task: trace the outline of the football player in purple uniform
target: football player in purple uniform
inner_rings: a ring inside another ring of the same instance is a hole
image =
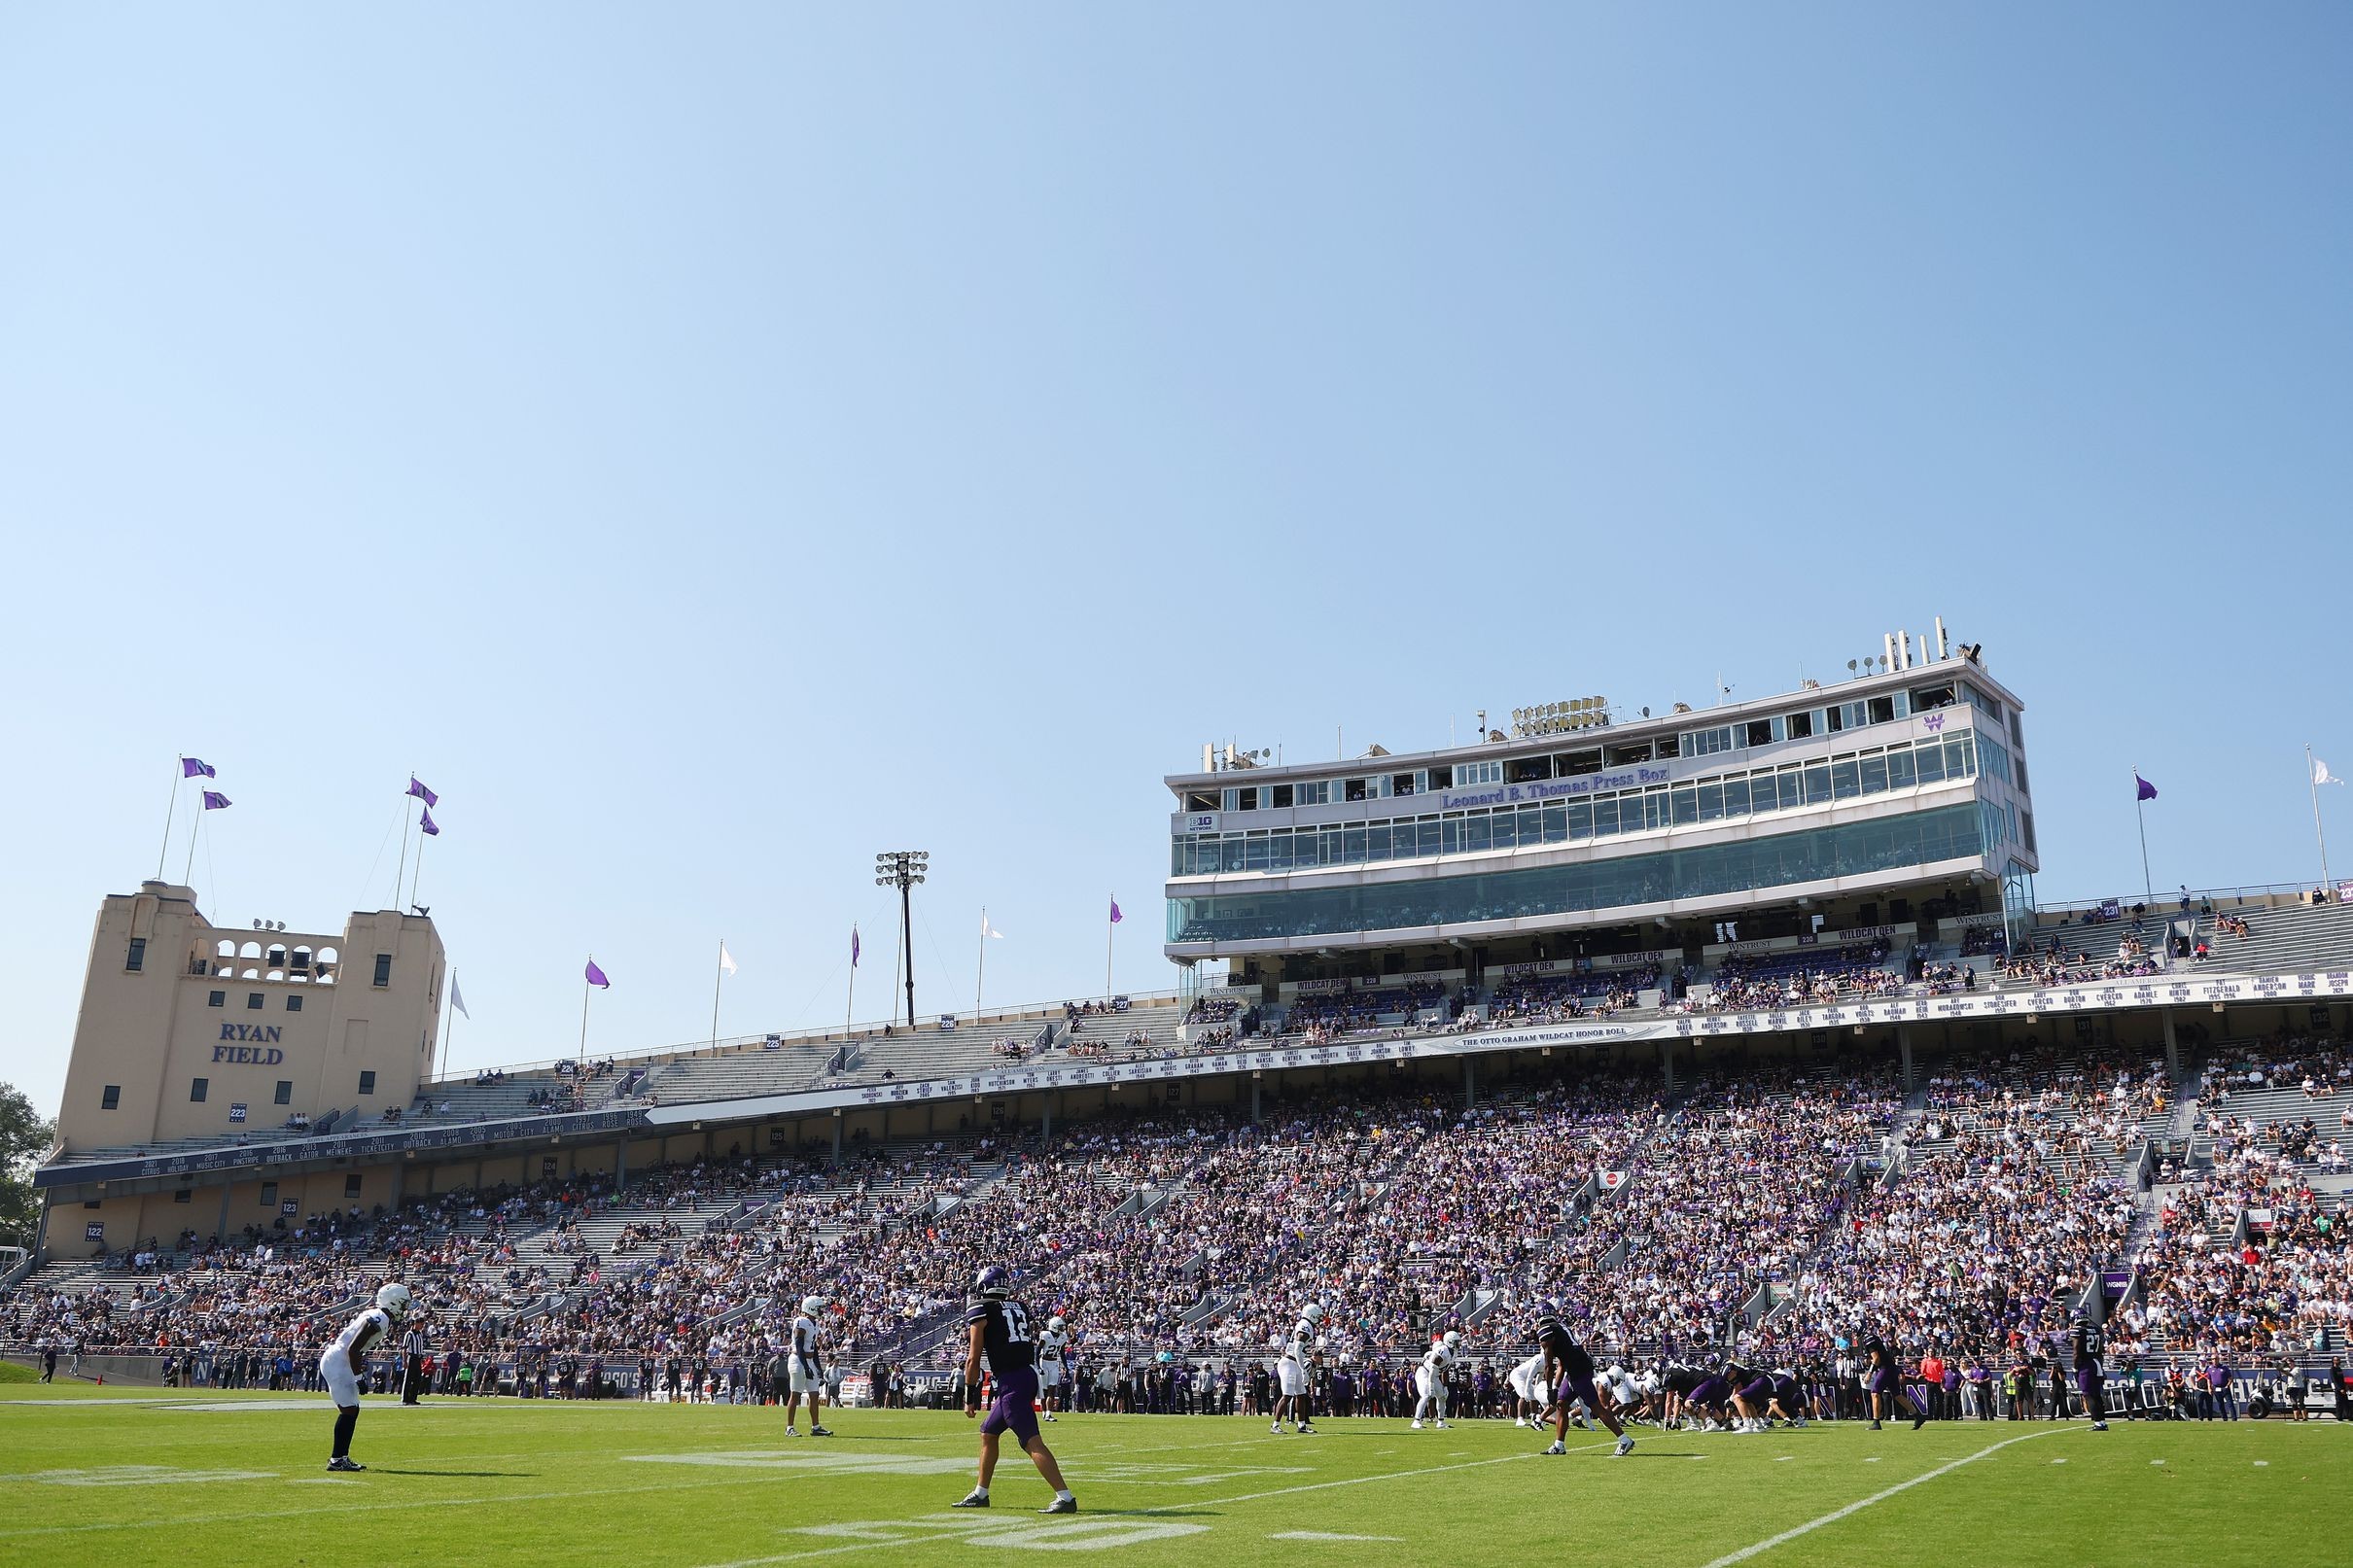
[[[1010,1300],[1011,1275],[1001,1265],[988,1265],[976,1273],[969,1303],[967,1342],[964,1369],[966,1417],[977,1415],[983,1358],[994,1376],[996,1393],[986,1419],[982,1421],[977,1484],[956,1508],[989,1508],[990,1484],[998,1461],[1001,1434],[1010,1429],[1046,1482],[1056,1490],[1053,1502],[1039,1512],[1050,1515],[1077,1514],[1077,1504],[1040,1432],[1036,1407],[1039,1387],[1028,1308]]]

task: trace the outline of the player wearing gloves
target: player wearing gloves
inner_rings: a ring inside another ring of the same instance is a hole
[[[1281,1434],[1286,1409],[1298,1435],[1315,1435],[1311,1410],[1312,1366],[1317,1332],[1326,1315],[1322,1305],[1311,1303],[1304,1307],[1278,1363],[1279,1393],[1271,1432]]]
[[[362,1358],[369,1349],[386,1342],[395,1329],[410,1315],[413,1305],[408,1288],[396,1282],[382,1285],[376,1293],[373,1306],[358,1314],[321,1353],[318,1368],[338,1412],[334,1426],[332,1456],[327,1468],[330,1472],[358,1472],[367,1468],[348,1457],[359,1415],[365,1372]]]
[[[812,1438],[833,1435],[822,1423],[822,1410],[826,1382],[821,1351],[821,1333],[816,1317],[825,1307],[824,1299],[813,1294],[802,1299],[799,1313],[790,1324],[787,1359],[788,1365],[787,1436],[796,1435],[793,1423],[800,1399],[805,1395],[809,1402]]]
[[[1458,1354],[1460,1334],[1449,1329],[1423,1355],[1415,1375],[1418,1400],[1411,1427],[1418,1431],[1424,1427],[1424,1413],[1434,1411],[1434,1426],[1440,1430],[1449,1429],[1446,1418],[1449,1395],[1448,1378]]]

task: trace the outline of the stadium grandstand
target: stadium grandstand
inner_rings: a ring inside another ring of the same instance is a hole
[[[1803,1369],[1810,1400],[1844,1414],[1845,1342],[1866,1323],[1947,1356],[1954,1380],[1931,1399],[2018,1399],[2008,1369],[2084,1310],[2157,1394],[2184,1370],[2238,1383],[2330,1362],[2353,1335],[2353,922],[2334,889],[2259,887],[2041,906],[2022,700],[1939,631],[1936,646],[1900,635],[1853,680],[1700,712],[1629,713],[1593,698],[1542,705],[1447,750],[1286,766],[1228,750],[1173,777],[1166,990],[450,1074],[436,1070],[446,957],[430,918],[375,910],[313,936],[214,928],[190,887],[152,881],[100,906],[54,1147],[40,1164],[41,1244],[0,1278],[0,1349],[22,1357],[60,1349],[120,1376],[228,1386],[306,1382],[321,1336],[393,1277],[425,1310],[446,1392],[756,1391],[801,1297],[824,1297],[830,1352],[875,1399],[945,1383],[974,1263],[1001,1260],[1074,1332],[1074,1399],[1147,1410],[1248,1393],[1305,1301],[1330,1309],[1318,1390],[1337,1407],[1392,1403],[1432,1332],[1464,1333],[1463,1398],[1476,1405],[1540,1298],[1566,1302],[1585,1342],[1630,1361],[1750,1357]]]

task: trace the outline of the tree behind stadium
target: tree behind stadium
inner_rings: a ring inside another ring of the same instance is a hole
[[[30,1177],[33,1164],[52,1147],[54,1124],[38,1116],[28,1097],[12,1085],[0,1083],[0,1244],[32,1246],[40,1208]]]

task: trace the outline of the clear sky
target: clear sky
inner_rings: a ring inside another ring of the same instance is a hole
[[[10,979],[0,1075],[55,1103],[97,900],[154,873],[173,755],[207,757],[235,806],[211,816],[193,880],[215,920],[326,929],[391,899],[400,789],[412,767],[445,797],[422,882],[473,1011],[453,1042],[458,1066],[569,1053],[588,952],[612,973],[590,1048],[646,1048],[706,1033],[717,940],[740,959],[721,1025],[729,1033],[839,1020],[848,927],[866,928],[860,1013],[880,1015],[893,944],[874,851],[931,850],[913,945],[921,1010],[969,1007],[981,905],[995,923],[988,993],[1003,1002],[1096,992],[1113,891],[1120,988],[1159,988],[1168,773],[1217,738],[1304,757],[1441,744],[1475,712],[1595,692],[1633,705],[1784,690],[1940,613],[2026,697],[2046,900],[2139,887],[2130,767],[2159,783],[2148,832],[2160,886],[2316,877],[2301,746],[2353,772],[2344,661],[2353,398],[2353,11],[2342,6],[1304,5],[99,7],[0,3],[0,520],[8,571],[0,929]],[[2353,874],[2353,811],[2337,791],[2338,870]]]

